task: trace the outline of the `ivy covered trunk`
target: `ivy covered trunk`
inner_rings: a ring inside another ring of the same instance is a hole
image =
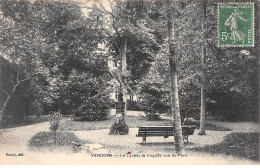
[[[123,102],[123,96],[122,89],[120,89],[120,92],[118,96],[118,102],[116,102],[116,119],[115,123],[111,126],[109,134],[112,135],[127,135],[129,131],[129,129],[125,121],[125,102]],[[122,88],[122,86],[119,87]]]
[[[169,56],[170,76],[170,84],[171,84],[170,88],[171,104],[171,111],[173,115],[173,122],[174,140],[175,148],[178,154],[182,154],[185,152],[184,151],[182,136],[181,120],[179,104],[178,87],[178,83],[177,64],[176,55],[174,45],[174,27],[173,18],[174,8],[172,0],[169,0],[168,3],[167,17],[167,21],[168,39],[169,51],[168,58]]]
[[[124,42],[122,54],[121,53],[122,57],[122,79],[120,83],[119,93],[118,97],[118,101],[116,104],[116,122],[111,126],[109,134],[112,135],[124,135],[128,134],[129,130],[125,120],[125,113],[126,109],[125,106],[126,104],[123,99],[124,96],[123,91],[123,85],[124,81],[126,84],[126,59],[127,41],[127,37]]]

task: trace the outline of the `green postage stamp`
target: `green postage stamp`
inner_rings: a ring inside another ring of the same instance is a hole
[[[254,47],[254,3],[219,3],[218,6],[218,43],[219,47]]]

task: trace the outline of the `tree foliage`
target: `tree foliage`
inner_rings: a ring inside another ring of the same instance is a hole
[[[226,48],[222,49],[217,47],[217,15],[217,5],[208,1],[206,5],[206,18],[205,37],[206,45],[205,80],[206,91],[207,115],[212,116],[234,120],[250,119],[250,117],[255,116],[257,109],[257,95],[255,91],[258,85],[257,68],[257,56],[255,48],[246,49],[236,48]],[[200,57],[202,40],[201,21],[201,3],[193,3],[181,2],[178,6],[178,11],[175,24],[176,51],[179,68],[179,85],[180,105],[183,121],[185,117],[194,117],[198,119],[200,104],[200,77],[202,72],[202,68],[200,62]],[[152,6],[154,13],[150,15],[152,20],[156,21],[154,26],[158,34],[162,34],[161,39],[160,51],[154,57],[154,62],[151,66],[148,73],[143,79],[140,85],[145,87],[149,82],[152,89],[157,84],[157,90],[162,90],[162,92],[169,92],[169,83],[167,55],[168,48],[165,44],[167,37],[163,36],[165,29],[161,25],[165,25],[165,12],[163,7],[157,7],[162,5],[162,2],[155,1]],[[241,104],[241,100],[248,100]],[[169,105],[169,98],[166,98],[167,101]],[[236,111],[241,114],[237,116]],[[219,106],[224,107],[220,110]],[[215,94],[223,96],[215,96]],[[239,109],[235,107],[240,107]]]
[[[156,40],[156,34],[155,30],[150,27],[152,26],[149,22],[148,11],[147,2],[142,0],[128,1],[125,2],[121,1],[110,1],[107,6],[104,6],[101,1],[97,0],[93,7],[87,7],[92,9],[92,14],[99,19],[106,36],[107,46],[109,49],[109,53],[117,60],[121,60],[122,51],[124,46],[125,41],[127,38],[127,52],[126,50],[127,58],[127,75],[130,80],[130,84],[135,85],[137,80],[144,76],[148,71],[151,65],[154,60],[153,55],[159,51],[159,47]]]
[[[43,104],[47,105],[47,112],[63,109],[62,113],[71,113],[76,109],[83,110],[84,109],[77,106],[73,106],[75,109],[70,109],[66,109],[65,99],[73,100],[73,96],[70,96],[71,92],[65,92],[66,87],[76,90],[79,85],[71,75],[85,77],[93,83],[98,80],[101,87],[93,88],[92,93],[81,97],[81,101],[89,99],[89,96],[99,95],[104,90],[100,90],[105,86],[108,79],[106,73],[107,69],[106,62],[106,56],[95,52],[98,44],[103,38],[102,32],[95,18],[87,17],[84,15],[80,7],[73,3],[36,1],[32,2],[26,1],[4,1],[0,3],[3,14],[1,22],[5,23],[1,28],[1,36],[0,40],[1,46],[1,53],[4,53],[4,57],[15,64],[23,74],[24,78],[30,79],[30,85],[36,102]],[[97,98],[100,102],[100,106],[104,105],[106,108],[107,100],[102,101]]]

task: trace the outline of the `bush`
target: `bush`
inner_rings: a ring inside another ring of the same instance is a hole
[[[164,91],[162,85],[163,84],[153,83],[154,84],[149,83],[151,84],[146,84],[142,87],[141,92],[141,97],[142,101],[138,102],[137,104],[141,110],[146,112],[148,115],[146,116],[146,120],[159,120],[159,116],[155,114],[158,113],[168,113],[168,115],[171,111],[170,96],[170,92],[168,91]],[[191,83],[188,83],[181,88],[180,87],[179,95],[180,101],[181,119],[182,124],[187,118],[192,117],[196,118],[195,117],[199,118],[199,90],[197,86]]]
[[[109,114],[109,110],[111,106],[111,103],[109,99],[109,93],[108,86],[105,79],[102,77],[96,77],[94,74],[86,72],[79,72],[75,70],[69,75],[69,79],[66,83],[66,91],[65,95],[67,96],[64,101],[67,106],[68,104],[73,115],[72,119],[80,121],[89,121],[102,120],[106,119]]]
[[[247,105],[246,103],[247,101],[243,95],[237,92],[231,91],[233,92],[227,91],[219,90],[215,90],[209,93],[209,97],[211,101],[207,103],[207,109],[209,110],[211,115],[222,121],[242,121],[249,120],[250,115],[248,114],[246,109]]]
[[[90,121],[103,120],[107,119],[108,115],[109,115],[110,103],[106,98],[99,97],[96,99],[89,99],[85,101],[83,101],[81,105],[76,108],[72,110],[73,114],[73,119],[77,121]]]
[[[139,107],[137,102],[129,100],[127,100],[127,110],[136,111],[141,111],[140,107]]]
[[[100,120],[98,121],[105,120],[106,120],[109,114],[109,110],[103,111],[97,108],[94,109],[90,109],[85,111],[78,110],[80,111],[74,110],[73,111],[73,115],[72,119],[76,121],[95,121]]]
[[[60,123],[61,115],[62,114],[58,111],[59,112],[55,112],[49,115],[50,129],[55,135],[56,133],[56,132]]]
[[[74,133],[68,132],[58,132],[57,135],[52,134],[54,133],[48,132],[39,132],[33,136],[29,142],[29,147],[38,151],[39,150],[44,150],[48,149],[52,151],[53,150],[59,151],[56,149],[61,148],[62,148],[61,152],[64,152],[65,147],[67,148],[65,149],[71,150],[73,153],[80,152],[80,150],[82,149],[78,148],[87,142],[84,140],[79,139]]]
[[[200,117],[200,88],[196,80],[192,82],[191,81],[182,84],[179,91],[179,99],[181,114],[181,120],[182,124],[189,118],[199,119]]]
[[[146,113],[146,115],[145,120],[150,121],[156,121],[160,120],[160,114],[156,113]]]
[[[129,131],[129,129],[127,125],[128,124],[126,124],[124,119],[121,118],[119,119],[114,123],[113,124],[110,129],[109,135],[119,135],[117,134],[122,135],[127,135]]]
[[[140,94],[141,101],[139,102],[137,102],[137,106],[143,111],[147,112],[148,113],[165,113],[169,112],[170,108],[168,98],[168,92],[163,91],[160,85],[161,84],[153,84],[149,83],[151,84],[146,84],[142,86]]]

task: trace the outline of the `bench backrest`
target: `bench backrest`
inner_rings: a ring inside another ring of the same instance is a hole
[[[141,135],[158,136],[164,136],[166,135],[171,136],[175,135],[173,133],[173,127],[171,126],[142,126],[140,127],[139,128],[138,133],[139,137]],[[182,134],[185,135],[193,135],[194,131],[196,126],[194,125],[186,125],[182,126]]]

